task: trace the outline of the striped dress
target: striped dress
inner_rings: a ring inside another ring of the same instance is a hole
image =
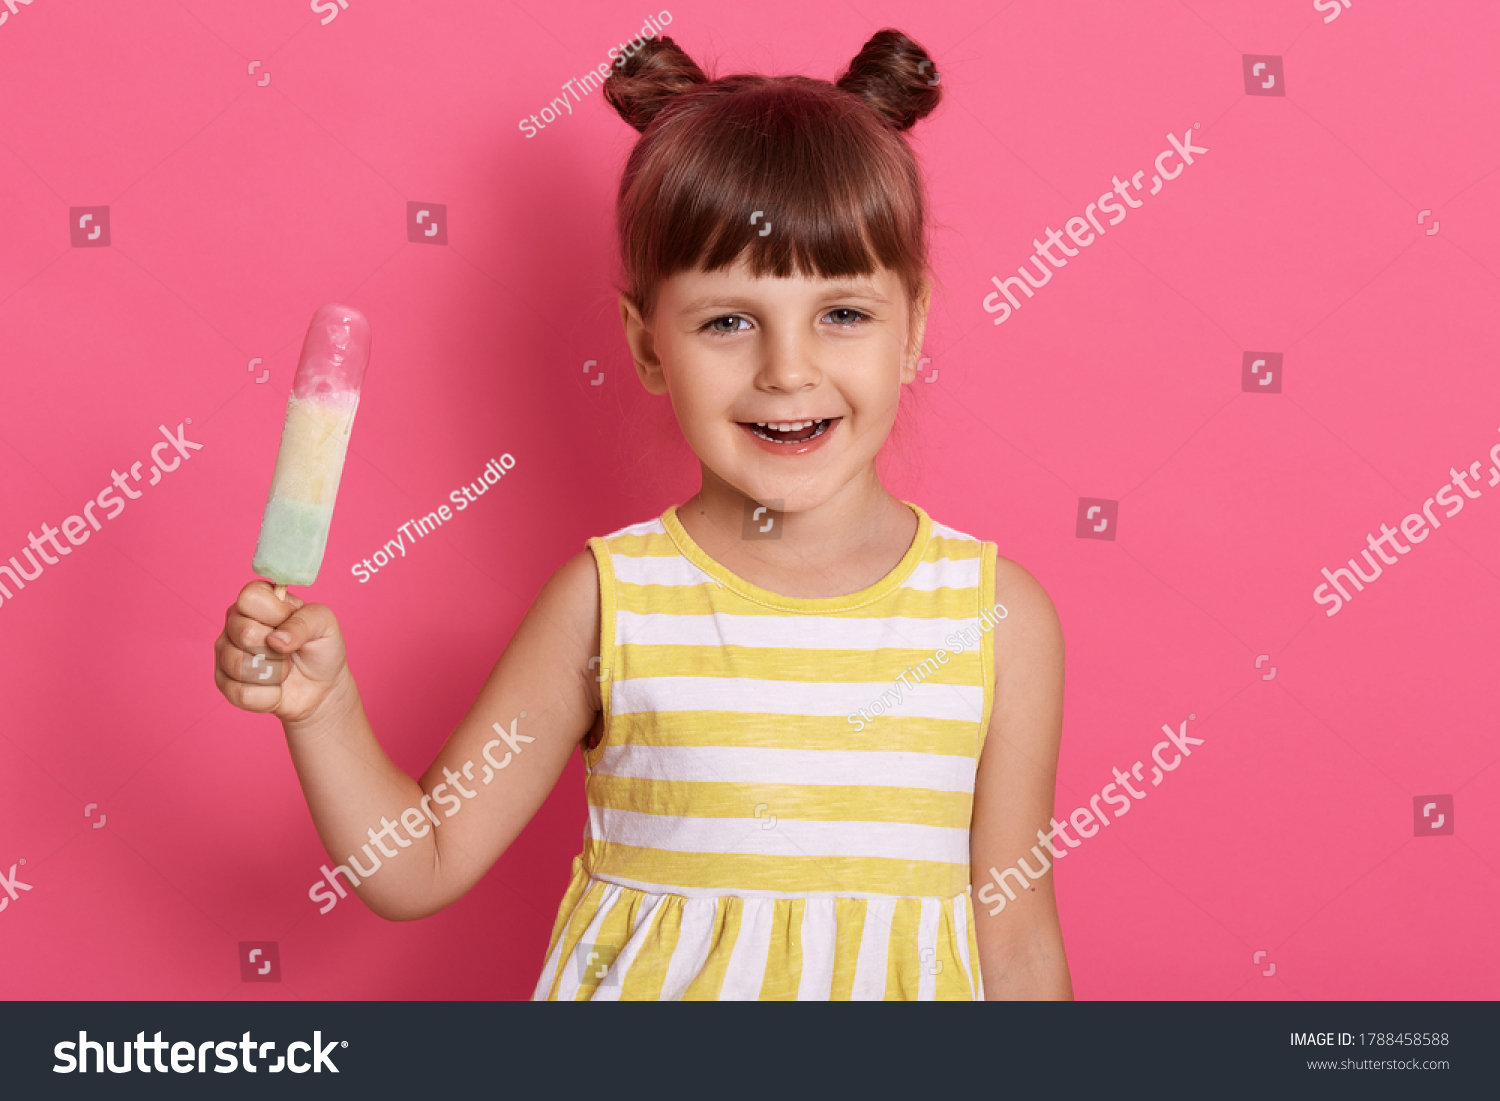
[[[832,598],[789,598],[752,585],[715,562],[690,538],[671,506],[659,518],[590,540],[600,580],[603,737],[584,754],[589,815],[583,847],[558,913],[535,998],[551,1000],[680,999],[982,999],[970,888],[969,837],[974,779],[992,705],[994,673],[990,627],[1006,613],[994,603],[995,546],[932,521],[922,508],[907,502],[919,519],[914,543],[891,573],[863,591]]]

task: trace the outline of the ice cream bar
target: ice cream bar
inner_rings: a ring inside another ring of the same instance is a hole
[[[318,308],[309,327],[289,397],[281,442],[253,560],[253,571],[277,583],[279,596],[287,585],[309,585],[316,579],[323,557],[341,475],[370,349],[370,327],[362,313],[350,307],[330,302]]]

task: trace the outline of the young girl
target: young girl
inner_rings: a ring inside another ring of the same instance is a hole
[[[686,503],[589,543],[547,581],[464,718],[418,783],[390,762],[368,724],[333,611],[252,580],[239,594],[216,646],[216,684],[233,705],[279,717],[319,835],[342,875],[372,911],[394,921],[427,916],[463,896],[522,831],[579,745],[587,771],[588,824],[534,995],[540,999],[872,999],[1071,998],[1071,985],[1049,875],[1017,893],[995,873],[1049,842],[1061,717],[1064,644],[1051,600],[1025,570],[883,489],[875,468],[905,387],[915,380],[930,296],[923,180],[902,133],[938,104],[938,73],[923,49],[901,32],[880,30],[835,83],[798,76],[708,78],[670,38],[647,39],[609,75],[605,98],[641,134],[618,190],[617,226],[625,276],[620,317],[643,386],[666,396],[702,468],[702,489]],[[289,658],[283,683],[267,686],[246,652],[262,646]]]

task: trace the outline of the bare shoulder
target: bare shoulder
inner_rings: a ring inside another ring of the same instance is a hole
[[[597,565],[592,551],[586,549],[563,563],[549,578],[540,591],[533,605],[533,611],[544,615],[554,628],[592,643],[598,640],[600,615],[600,585]]]
[[[591,609],[596,626],[598,617],[599,579],[597,565],[593,551],[585,549],[562,564],[549,578],[542,591],[555,606],[555,610],[585,614]]]
[[[1007,614],[1001,621],[1005,629],[994,632],[997,656],[1026,653],[1032,656],[1062,660],[1063,636],[1059,617],[1053,602],[1039,581],[1026,569],[1012,560],[997,555],[995,567],[995,599]]]
[[[597,655],[600,635],[600,588],[597,564],[592,551],[586,549],[563,563],[542,586],[526,616],[531,626],[553,639],[565,654],[568,667],[577,669],[581,675],[589,669],[590,658]],[[593,676],[581,676],[591,695],[597,696],[597,682]]]
[[[1051,805],[1061,732],[1065,677],[1065,656],[1062,630],[1054,603],[1038,580],[1024,568],[1009,559],[997,557],[995,575],[996,624],[992,633],[994,702],[984,748],[981,774],[988,778],[983,786],[1002,793],[1001,804],[1032,818]]]

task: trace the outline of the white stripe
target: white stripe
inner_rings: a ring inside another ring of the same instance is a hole
[[[958,939],[958,952],[972,998],[976,996],[974,977],[969,957],[967,932],[968,914],[968,898],[966,893],[961,893],[953,899],[956,932]]]
[[[716,899],[688,899],[684,902],[680,930],[662,987],[661,1001],[681,1000],[683,994],[702,969],[710,950],[718,903]]]
[[[632,535],[665,534],[666,530],[662,520],[658,517],[651,520],[644,521],[623,527],[602,537],[607,540],[623,535]]]
[[[596,989],[592,1001],[618,1001],[630,969],[641,949],[648,942],[653,920],[660,911],[665,900],[665,895],[652,894],[638,907],[629,940],[616,959],[612,969],[613,981]]]
[[[720,1000],[758,1000],[766,972],[776,899],[768,898],[744,898],[739,929],[721,989]]]
[[[973,542],[979,542],[978,538],[935,521],[931,521],[931,533],[932,537],[945,538]]]
[[[819,822],[778,818],[773,828],[764,828],[766,819],[744,818],[699,818],[659,815],[607,808],[594,808],[601,831],[596,835],[612,843],[670,851],[724,855],[735,853],[782,857],[829,857],[878,858],[967,864],[969,851],[967,829],[903,823],[856,821]]]
[[[830,999],[834,968],[834,949],[837,932],[835,911],[836,903],[834,899],[810,899],[805,902],[799,935],[801,948],[801,971],[797,996],[798,1001],[826,1001]]]
[[[919,650],[929,654],[943,648],[954,652],[967,647],[963,639],[949,637],[982,629],[978,616],[963,619],[941,618],[926,619],[900,616],[864,618],[843,618],[828,616],[798,616],[792,623],[787,616],[730,614],[682,615],[617,611],[616,645],[741,646],[755,648],[832,649],[869,650],[885,648]]]
[[[681,554],[636,556],[614,553],[611,564],[617,580],[627,584],[677,586],[696,586],[706,583],[723,584]],[[981,577],[981,558],[941,559],[919,562],[903,582],[901,588],[923,591],[933,591],[941,588],[962,589],[978,587]]]
[[[635,556],[614,553],[611,562],[617,581],[628,584],[678,586],[697,586],[705,583],[720,584],[717,580],[680,554]]]
[[[902,682],[811,682],[684,676],[616,678],[610,689],[611,714],[684,711],[724,711],[740,713],[847,717],[865,710],[871,721],[883,716],[974,721],[982,714],[984,691],[983,685],[944,685],[929,680],[916,683],[910,678]],[[851,721],[850,733],[857,733],[858,727]]]
[[[569,917],[565,923],[559,935],[558,942],[547,960],[533,996],[533,1000],[547,1000],[553,980],[560,962],[562,950],[571,916],[571,911]]]
[[[892,925],[897,899],[872,899],[867,904],[854,980],[851,992],[851,1000],[884,1000],[887,983],[887,958]]]
[[[611,884],[605,886],[599,908],[570,954],[566,965],[559,979],[557,1001],[574,1001],[581,986],[585,969],[597,970],[598,962],[591,963],[587,958],[588,952],[596,943],[597,933],[604,919],[617,900],[623,896],[623,889]]]
[[[976,588],[981,582],[981,559],[976,557],[969,559],[949,559],[945,558],[919,563],[902,585],[904,589],[930,591],[942,588],[961,589]]]
[[[730,782],[744,784],[789,784],[882,786],[965,793],[972,793],[977,763],[972,756],[899,751],[782,749],[773,747],[659,746],[631,744],[606,747],[594,771],[605,775],[676,782]],[[597,820],[591,817],[591,836],[599,837]],[[745,809],[753,819],[753,806]]]
[[[922,897],[917,936],[917,953],[919,968],[918,1001],[934,1001],[936,996],[937,974],[943,966],[953,966],[953,961],[942,959],[938,951],[937,940],[942,902],[938,898]]]

